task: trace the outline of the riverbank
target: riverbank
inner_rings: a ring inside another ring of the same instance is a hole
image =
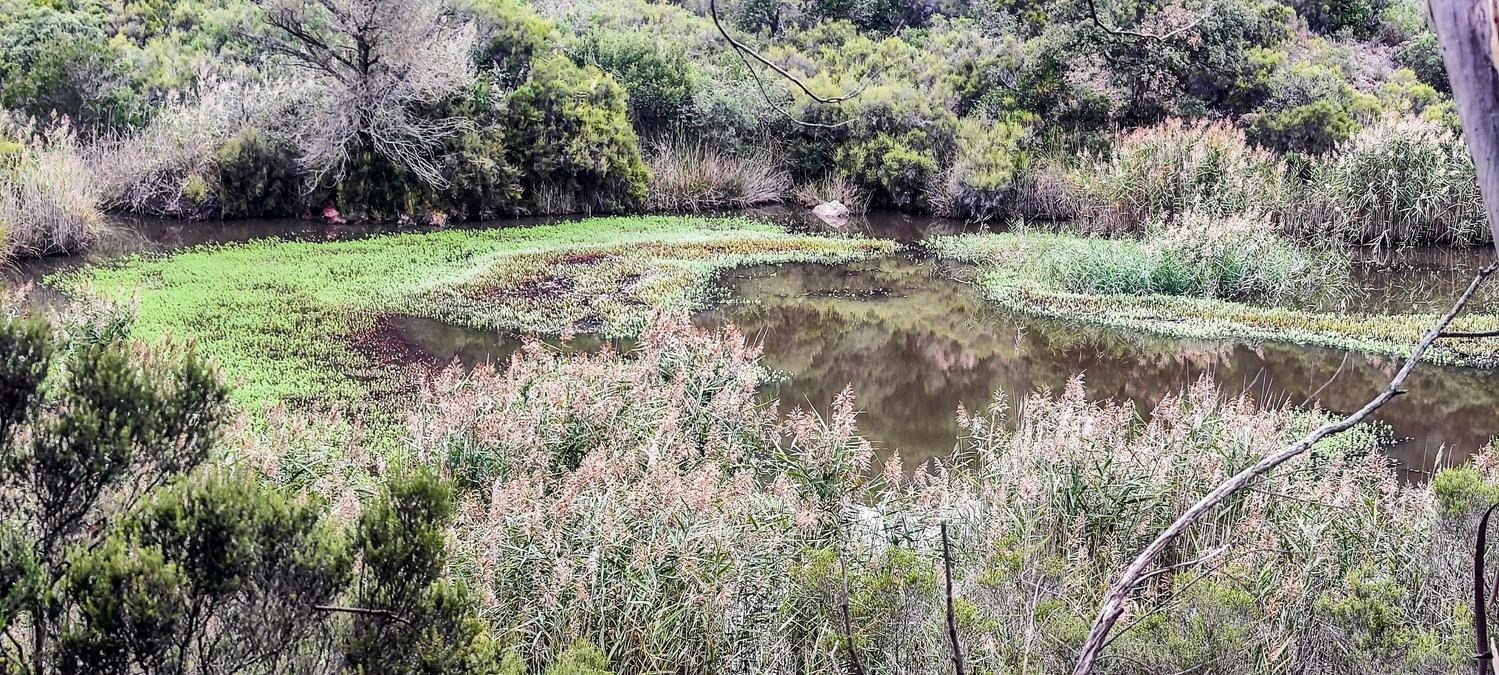
[[[1418,313],[1378,314],[1307,310],[1292,304],[1258,305],[1202,296],[1070,291],[1042,265],[1049,253],[1066,246],[1076,253],[1114,245],[1113,240],[1036,232],[1009,232],[941,237],[924,242],[924,247],[941,259],[973,264],[977,270],[974,280],[989,300],[1002,309],[1035,317],[1048,318],[1183,339],[1212,340],[1277,341],[1401,357],[1405,356],[1434,321],[1436,314]],[[1426,355],[1426,360],[1435,364],[1482,368],[1499,367],[1499,348],[1491,340],[1457,339],[1440,341]],[[1453,323],[1453,330],[1480,331],[1499,329],[1499,315],[1468,313]]]

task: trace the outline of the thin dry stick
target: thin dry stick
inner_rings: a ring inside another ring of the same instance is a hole
[[[410,625],[410,620],[392,610],[328,605],[314,605],[313,609],[317,611],[335,613],[344,613],[371,616],[376,616]]]
[[[952,650],[952,658],[956,675],[965,675],[966,671],[954,611],[954,598],[951,568],[951,561],[947,531],[947,523],[943,520],[940,524],[945,581],[946,611],[947,628]]]
[[[867,82],[854,90],[837,96],[827,97],[819,96],[803,81],[784,68],[774,63],[746,44],[733,37],[722,23],[718,13],[717,0],[709,0],[710,18],[718,31],[731,46],[745,64],[766,102],[776,111],[794,123],[805,127],[833,129],[852,123],[852,119],[830,124],[805,121],[794,116],[780,106],[774,101],[755,68],[749,62],[750,57],[770,68],[783,78],[791,82],[814,101],[826,105],[836,104],[857,97],[867,86]]]
[[[840,547],[838,556],[842,581],[842,617],[847,653],[851,670],[854,675],[864,675],[864,670],[855,650],[853,632],[851,622],[850,597],[848,585],[848,580],[843,553]]]
[[[1405,392],[1401,387],[1424,354],[1472,298],[1482,283],[1499,267],[1499,263],[1493,263],[1482,269],[1455,303],[1426,333],[1413,350],[1410,356],[1385,389],[1354,413],[1342,419],[1322,425],[1301,439],[1270,454],[1226,480],[1193,505],[1164,530],[1135,558],[1105,595],[1098,615],[1086,639],[1074,670],[1074,675],[1091,675],[1110,632],[1123,613],[1126,600],[1159,555],[1182,533],[1205,514],[1264,474],[1307,450],[1324,438],[1344,431],[1360,423],[1393,398]]]

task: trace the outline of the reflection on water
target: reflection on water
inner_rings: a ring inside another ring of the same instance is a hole
[[[1182,341],[1123,335],[1056,322],[1020,318],[999,313],[954,277],[964,271],[928,260],[898,257],[843,266],[799,265],[746,268],[723,278],[734,299],[697,317],[698,324],[715,327],[729,321],[764,344],[766,364],[788,375],[765,392],[784,406],[807,405],[822,411],[844,386],[853,386],[863,411],[860,427],[884,453],[898,449],[909,465],[928,458],[951,456],[959,432],[953,415],[959,401],[972,408],[985,406],[998,389],[1015,402],[1040,389],[1059,390],[1074,373],[1083,375],[1092,398],[1129,400],[1145,415],[1163,398],[1210,374],[1227,392],[1245,391],[1267,405],[1316,403],[1339,413],[1358,407],[1385,385],[1401,363],[1396,359],[1289,345]],[[1402,440],[1391,453],[1413,470],[1464,457],[1499,432],[1499,392],[1492,373],[1421,365],[1408,380],[1409,395],[1395,399],[1378,414]],[[405,340],[440,361],[455,357],[469,363],[508,356],[516,343],[503,337],[422,320],[404,319],[395,326]]]

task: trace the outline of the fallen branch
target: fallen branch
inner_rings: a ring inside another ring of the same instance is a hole
[[[1297,441],[1261,458],[1258,462],[1227,479],[1189,508],[1151,542],[1125,570],[1104,596],[1099,613],[1086,639],[1074,670],[1074,675],[1091,675],[1110,632],[1124,612],[1124,604],[1160,554],[1181,534],[1201,517],[1264,474],[1308,450],[1322,439],[1356,426],[1392,399],[1403,393],[1402,385],[1425,353],[1472,298],[1482,283],[1499,268],[1499,263],[1493,263],[1482,269],[1452,306],[1425,334],[1415,347],[1410,356],[1385,389],[1355,412],[1339,420],[1324,424]]]
[[[1499,330],[1493,331],[1484,331],[1470,332],[1458,331],[1444,332],[1438,336],[1441,338],[1480,338],[1499,337]]]

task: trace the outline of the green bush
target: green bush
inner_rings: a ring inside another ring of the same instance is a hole
[[[1436,35],[1429,31],[1424,31],[1401,46],[1395,54],[1396,62],[1413,71],[1420,80],[1441,92],[1450,94],[1450,82],[1441,55]]]
[[[103,17],[77,12],[63,11],[47,4],[15,0],[4,0],[0,5],[0,105],[40,117],[55,113],[67,116],[80,123],[110,123],[135,119],[139,112],[139,93],[130,86],[132,73],[103,27]]]
[[[852,179],[871,195],[875,203],[902,209],[920,210],[925,208],[927,186],[936,168],[936,162],[932,155],[912,147],[911,140],[916,139],[918,147],[925,138],[919,131],[899,138],[883,133],[871,139],[853,141],[839,148],[835,160],[840,172]]]
[[[609,75],[592,66],[578,66],[566,58],[553,57],[539,61],[533,67],[526,82],[509,95],[508,121],[515,141],[509,147],[511,164],[524,169],[522,184],[527,207],[540,213],[609,212],[639,208],[646,195],[648,172],[642,159],[637,136],[626,115],[626,93]]]
[[[561,38],[560,32],[553,23],[539,16],[527,3],[516,0],[467,0],[466,10],[475,16],[476,22],[476,58],[481,67],[491,70],[499,75],[502,82],[509,84],[521,82],[534,61],[551,53]]]
[[[218,216],[226,218],[240,218],[289,215],[299,211],[302,178],[293,147],[252,127],[238,132],[216,151],[212,162],[217,173],[212,195],[218,206]]]
[[[970,118],[959,123],[958,148],[956,159],[931,194],[933,212],[945,216],[987,220],[1011,213],[1017,198],[1020,182],[1028,167],[1029,155],[1021,146],[1028,136],[1024,123],[1012,121],[986,122]]]
[[[610,74],[628,92],[628,110],[635,127],[640,130],[659,129],[681,120],[691,104],[697,78],[684,50],[639,32],[622,32],[594,29],[580,37],[575,57],[584,64],[595,66]]]
[[[1443,516],[1460,516],[1487,508],[1495,503],[1499,503],[1499,488],[1485,480],[1475,467],[1466,464],[1461,466],[1445,468],[1437,472],[1432,481],[1432,489]]]

